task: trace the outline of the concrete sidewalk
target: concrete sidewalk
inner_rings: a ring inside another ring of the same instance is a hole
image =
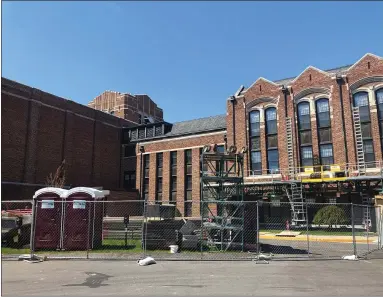
[[[315,242],[341,243],[353,243],[353,236],[344,236],[322,235],[309,235],[309,240]],[[260,232],[259,236],[260,240],[264,239],[269,240],[292,241],[307,241],[307,234],[302,234],[295,236],[277,236],[277,233]],[[371,236],[367,237],[359,236],[355,236],[356,243],[366,243],[364,244],[370,243],[370,244],[378,242],[378,236]]]

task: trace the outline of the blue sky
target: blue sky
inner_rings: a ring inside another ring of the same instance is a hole
[[[225,113],[226,99],[242,85],[249,86],[260,76],[273,80],[297,75],[310,65],[325,69],[354,63],[367,52],[383,56],[383,2],[174,2],[2,2],[2,76],[84,104],[105,90],[112,90],[137,94],[147,93],[164,111],[165,120],[173,122]]]

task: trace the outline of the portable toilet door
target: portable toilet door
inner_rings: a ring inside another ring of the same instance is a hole
[[[99,237],[94,230],[99,230],[98,225],[101,220],[100,239],[102,232],[102,219],[103,215],[102,212],[102,203],[94,203],[94,200],[103,199],[104,195],[103,191],[97,190],[92,188],[80,187],[69,190],[65,195],[64,219],[63,236],[63,249],[68,250],[86,250],[94,247],[94,243]]]
[[[44,250],[61,249],[62,243],[62,214],[63,212],[62,195],[67,191],[62,188],[47,187],[36,191],[33,197],[34,201],[33,218],[32,226],[33,230],[31,242],[35,250]]]

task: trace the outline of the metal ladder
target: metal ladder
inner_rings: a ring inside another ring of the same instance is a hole
[[[292,217],[292,224],[295,225],[306,222],[306,210],[302,193],[302,185],[300,182],[299,186],[297,183],[291,183],[290,192],[288,188],[285,188],[286,190],[287,195],[291,205]]]
[[[294,161],[293,139],[292,123],[292,119],[289,117],[287,117],[286,120],[286,126],[287,142],[288,162],[288,174],[289,180],[294,180],[295,176]]]
[[[360,117],[359,111],[359,107],[354,107],[352,108],[353,120],[355,137],[357,154],[357,163],[358,171],[359,175],[365,175],[366,173],[366,168],[364,156],[363,138],[362,135]]]

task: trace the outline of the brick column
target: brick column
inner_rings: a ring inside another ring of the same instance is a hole
[[[150,159],[149,178],[149,199],[147,199],[151,202],[154,202],[155,200],[156,188],[156,155],[155,153],[151,153],[150,155]]]
[[[192,202],[192,216],[199,216],[200,214],[200,159],[199,148],[196,148],[192,149]]]
[[[185,161],[184,150],[178,150],[177,153],[177,204],[177,208],[181,215],[184,215],[184,211],[185,191]]]
[[[40,104],[32,101],[29,101],[29,118],[27,142],[26,149],[26,154],[24,168],[24,175],[23,180],[27,183],[35,183],[36,176],[36,159],[38,147],[38,139],[40,116]]]
[[[170,198],[170,153],[168,150],[167,152],[163,152],[163,184],[162,193],[163,197],[162,198],[163,202],[164,202],[168,203]]]

